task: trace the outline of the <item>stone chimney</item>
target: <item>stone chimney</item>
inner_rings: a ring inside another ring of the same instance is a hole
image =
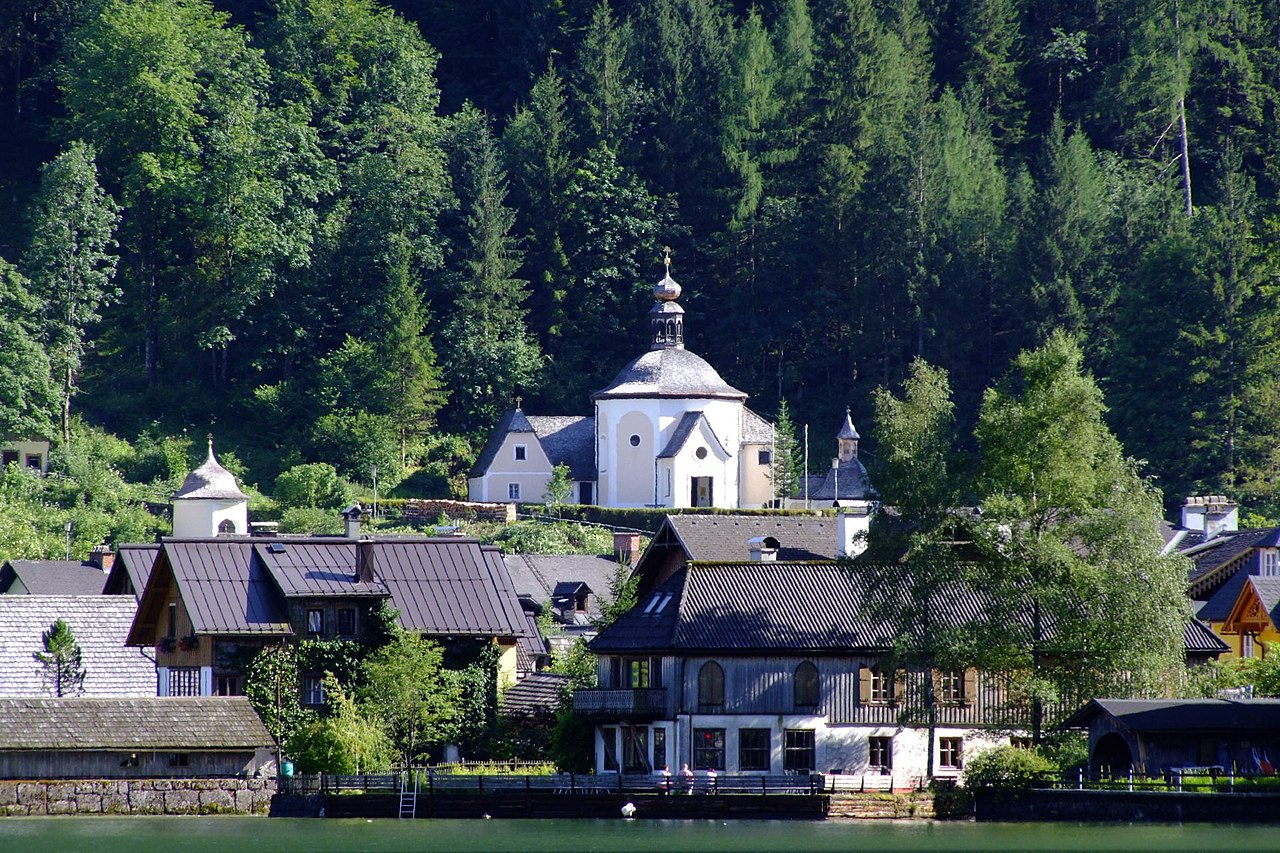
[[[752,562],[776,562],[780,545],[779,541],[775,538],[770,536],[758,536],[748,540],[749,555]]]
[[[362,515],[363,517],[362,507],[358,504],[354,504],[342,511],[341,515],[344,522],[344,534],[346,538],[356,539],[360,538]]]
[[[1238,531],[1239,517],[1239,505],[1222,495],[1210,496],[1192,496],[1187,498],[1181,510],[1181,526],[1185,529],[1202,533],[1205,539],[1209,539],[1221,533]]]
[[[374,543],[371,539],[361,539],[357,543],[355,583],[374,583],[375,554]]]
[[[837,502],[836,529],[836,558],[852,558],[862,553],[867,547],[866,537],[869,531],[871,511],[871,503],[867,501],[851,500]]]
[[[110,546],[103,544],[94,547],[90,553],[89,562],[93,565],[100,569],[105,573],[109,573],[114,563],[114,553]]]
[[[640,549],[639,545],[640,533],[615,531],[613,535],[613,551],[615,559],[626,564],[632,564],[638,558]]]

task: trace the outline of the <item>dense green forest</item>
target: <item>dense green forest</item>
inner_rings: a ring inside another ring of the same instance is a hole
[[[531,414],[588,413],[588,395],[645,346],[648,295],[666,245],[685,293],[690,344],[769,416],[784,398],[816,441],[833,435],[846,402],[860,426],[871,424],[873,389],[899,386],[916,356],[949,371],[961,434],[971,435],[982,393],[1018,354],[1062,328],[1077,341],[1106,396],[1108,424],[1173,502],[1192,492],[1230,493],[1264,516],[1280,515],[1280,371],[1277,218],[1280,170],[1280,2],[1273,0],[630,0],[216,0],[8,0],[0,9],[0,233],[0,431],[63,434],[78,417],[135,443],[212,430],[262,488],[297,463],[325,461],[362,483],[375,464],[388,485],[411,469],[458,475],[487,429],[518,393]]]

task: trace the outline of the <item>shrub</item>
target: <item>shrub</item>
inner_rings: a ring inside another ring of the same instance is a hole
[[[338,534],[342,532],[343,524],[337,513],[333,511],[311,507],[295,507],[287,510],[280,516],[280,533]]]
[[[968,761],[964,774],[965,785],[970,788],[995,788],[1000,789],[1031,788],[1034,783],[1058,772],[1055,764],[1035,750],[1007,745],[1001,745],[982,752]]]
[[[335,510],[344,507],[348,502],[350,489],[331,464],[321,462],[297,465],[283,472],[276,478],[273,497],[284,508],[315,507]]]

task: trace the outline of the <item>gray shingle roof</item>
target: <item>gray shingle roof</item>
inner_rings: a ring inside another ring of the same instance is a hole
[[[838,563],[749,563],[691,563],[667,580],[590,643],[595,652],[693,652],[850,654],[859,650],[876,651],[888,648],[900,631],[871,613],[874,607],[871,584],[883,582],[884,572],[872,568]],[[983,609],[972,593],[960,592],[939,596],[938,620],[958,627],[979,620]]]
[[[1237,572],[1216,589],[1212,595],[1204,604],[1195,615],[1198,619],[1208,622],[1222,622],[1226,620],[1234,606],[1242,589],[1250,576],[1247,572]]]
[[[17,580],[31,595],[95,595],[101,593],[107,577],[101,568],[89,562],[50,560],[10,560],[0,570],[0,593],[8,592]]]
[[[1225,700],[1221,699],[1153,700],[1094,699],[1061,724],[1065,728],[1086,728],[1099,712],[1115,718],[1130,730],[1137,732],[1176,731],[1197,731],[1267,733],[1280,732],[1280,699]]]
[[[83,685],[85,695],[102,697],[123,696],[154,696],[156,692],[156,672],[153,659],[144,656],[141,650],[124,645],[137,606],[132,596],[30,596],[0,596],[0,696],[39,695],[45,692],[41,665],[32,656],[43,650],[42,635],[59,618],[67,622],[81,649],[86,676]]]
[[[530,416],[528,420],[552,466],[564,464],[570,468],[574,480],[593,482],[596,478],[594,439],[595,417],[579,416]]]
[[[539,605],[552,599],[556,587],[565,582],[583,582],[592,589],[593,601],[601,597],[608,599],[612,582],[618,570],[618,563],[612,556],[507,554],[502,557],[517,593],[530,596]]]
[[[506,690],[501,697],[500,712],[506,716],[534,716],[540,714],[552,714],[559,709],[563,696],[563,691],[569,682],[569,677],[552,673],[541,672],[530,674]]]
[[[773,425],[756,413],[744,406],[742,410],[741,423],[741,442],[748,444],[772,444],[774,437],[774,429]]]
[[[688,554],[688,559],[706,562],[722,562],[742,560],[749,558],[748,540],[760,536],[773,536],[779,543],[778,561],[824,560],[834,559],[838,545],[835,519],[817,517],[677,514],[667,516],[664,522],[676,535]]]
[[[1197,619],[1190,619],[1184,625],[1184,648],[1187,653],[1212,654],[1222,654],[1230,651],[1230,647],[1222,640],[1203,622]]]
[[[1243,563],[1248,560],[1250,550],[1272,533],[1271,528],[1261,528],[1222,533],[1209,540],[1184,548],[1179,552],[1193,561],[1188,576],[1188,582],[1193,587],[1203,587],[1192,591],[1197,593],[1208,592],[1208,587],[1221,583]]]
[[[700,423],[706,425],[706,432],[711,436],[711,440],[720,456],[730,456],[711,427],[702,411],[689,411],[683,413],[664,449],[658,454],[658,458],[672,458],[678,455],[697,429]]]
[[[1253,586],[1258,598],[1274,623],[1280,627],[1280,577],[1272,577],[1250,576],[1248,582]]]
[[[747,395],[727,384],[713,367],[699,356],[683,348],[666,348],[648,351],[631,362],[620,371],[609,385],[592,395],[593,400],[625,398],[696,398],[745,400]]]
[[[473,478],[483,476],[496,458],[507,435],[514,432],[521,433],[533,433],[534,429],[526,417],[520,409],[514,409],[503,414],[491,432],[485,446],[467,476]]]
[[[818,502],[832,502],[836,500],[861,500],[874,497],[875,492],[871,485],[866,469],[856,457],[845,462],[839,463],[838,469],[828,469],[824,475],[812,475],[809,479],[809,499]],[[803,497],[803,491],[794,497]]]
[[[250,750],[275,746],[273,741],[246,697],[154,697],[144,698],[63,698],[0,698],[0,718],[6,721],[0,728],[0,749],[15,750],[91,749],[189,751],[205,749]]]
[[[185,499],[247,500],[248,496],[241,491],[233,475],[217,462],[210,442],[207,459],[203,464],[189,474],[182,485],[174,496],[174,500]]]

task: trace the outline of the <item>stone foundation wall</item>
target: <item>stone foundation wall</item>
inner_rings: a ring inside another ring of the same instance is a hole
[[[935,817],[933,794],[926,792],[896,793],[873,793],[843,792],[830,795],[828,818],[881,819],[894,819],[911,818],[930,819]]]
[[[131,780],[0,781],[0,815],[33,816],[69,814],[112,814],[123,815],[160,814],[267,814],[276,788],[274,779],[146,779]]]

